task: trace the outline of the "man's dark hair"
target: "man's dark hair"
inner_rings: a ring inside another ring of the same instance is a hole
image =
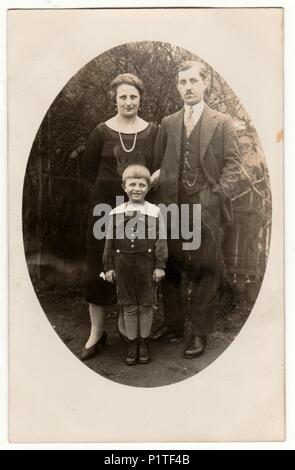
[[[191,61],[185,61],[181,63],[177,66],[177,74],[179,74],[179,72],[182,72],[190,69],[196,67],[199,69],[199,73],[202,79],[204,80],[207,78],[208,72],[206,65],[200,61],[195,61],[189,60]]]

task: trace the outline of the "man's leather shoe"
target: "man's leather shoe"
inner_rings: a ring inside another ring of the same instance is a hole
[[[108,332],[104,331],[101,337],[94,345],[89,348],[84,347],[80,355],[80,359],[83,361],[89,359],[94,356],[100,351],[102,350],[106,343],[107,337],[107,333]]]
[[[183,338],[183,336],[182,335],[178,335],[174,333],[164,324],[162,324],[155,332],[150,335],[150,339],[155,340],[162,338],[166,338],[170,341],[168,342],[175,343],[180,342]]]
[[[201,355],[204,351],[206,344],[206,336],[192,336],[191,339],[184,352],[184,357],[189,359],[197,357]]]

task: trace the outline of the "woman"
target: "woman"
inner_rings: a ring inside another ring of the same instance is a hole
[[[97,240],[93,234],[93,227],[97,219],[93,214],[94,207],[98,204],[107,204],[113,208],[116,204],[116,196],[125,196],[121,185],[122,173],[129,164],[134,163],[142,164],[151,169],[153,145],[158,128],[153,124],[147,122],[138,116],[138,112],[142,95],[144,91],[142,81],[132,74],[121,74],[114,79],[110,86],[110,96],[117,108],[117,114],[105,122],[98,125],[93,131],[88,141],[82,165],[82,172],[88,180],[94,184],[92,201],[90,207],[87,242],[86,291],[86,299],[89,304],[91,327],[90,335],[81,354],[81,359],[86,360],[93,356],[102,349],[106,342],[107,334],[104,329],[105,309],[106,305],[116,304],[116,298],[114,286],[104,281],[102,259],[105,240]],[[121,334],[125,335],[123,317],[119,316],[118,327]]]

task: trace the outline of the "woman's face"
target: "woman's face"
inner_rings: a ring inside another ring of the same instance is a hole
[[[127,84],[119,85],[117,89],[116,100],[118,114],[126,118],[131,118],[137,115],[140,103],[140,96],[139,92],[136,87]]]

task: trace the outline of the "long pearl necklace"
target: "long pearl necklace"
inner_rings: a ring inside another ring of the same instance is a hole
[[[137,138],[137,133],[135,133],[134,138],[133,144],[131,148],[129,149],[128,150],[125,146],[120,132],[119,131],[119,136],[121,144],[122,147],[125,152],[129,153],[133,151],[135,147]]]

